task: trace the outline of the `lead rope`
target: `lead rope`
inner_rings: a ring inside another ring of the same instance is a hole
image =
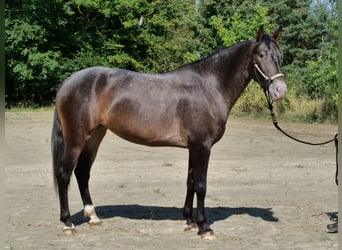
[[[276,129],[291,139],[292,139],[297,142],[308,145],[315,146],[325,145],[333,142],[335,143],[336,153],[336,163],[335,182],[337,186],[338,184],[338,132],[332,139],[325,141],[316,143],[310,142],[305,141],[294,137],[290,135],[282,129],[280,127],[275,117],[275,115],[273,109],[273,103],[270,97],[268,92],[265,89],[264,92],[268,105],[273,123]]]

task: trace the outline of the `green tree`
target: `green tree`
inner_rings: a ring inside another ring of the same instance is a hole
[[[50,1],[40,0],[15,0],[6,2],[5,8],[6,44],[6,94],[8,103],[35,103],[39,105],[51,102],[60,83],[73,72],[89,66],[101,65],[147,72],[161,72],[173,69],[194,57],[192,51],[194,47],[190,19],[194,16],[195,8],[193,1],[169,1],[157,0],[153,1],[139,0],[94,0],[54,0]]]
[[[318,0],[292,1],[288,0],[272,1],[264,0],[264,4],[269,6],[269,16],[272,23],[276,23],[283,27],[281,44],[283,55],[283,71],[285,72],[289,89],[295,89],[297,98],[323,99],[324,107],[319,108],[322,110],[321,115],[314,115],[315,118],[310,121],[327,119],[337,119],[337,79],[336,75],[337,65],[337,40],[338,42],[337,29],[336,0]]]
[[[222,15],[221,13],[210,18],[211,22],[219,37],[222,41],[224,46],[229,46],[233,44],[244,40],[248,40],[255,37],[256,32],[261,25],[265,26],[266,29],[270,29],[269,21],[267,15],[268,8],[256,3],[251,6],[247,1],[243,1],[239,3],[234,3],[233,7],[234,11],[231,11],[231,6],[224,8]],[[227,15],[228,9],[231,13]]]
[[[174,69],[181,65],[205,56],[220,47],[227,46],[240,41],[253,38],[260,25],[270,32],[281,26],[283,30],[280,45],[283,54],[282,67],[290,90],[295,90],[297,98],[303,96],[313,99],[324,99],[326,111],[329,117],[336,117],[337,83],[336,75],[337,29],[336,0],[308,0],[300,1],[282,0],[278,1],[234,0],[176,0],[172,1],[158,0],[149,1],[145,0],[13,0],[5,2],[5,28],[6,99],[7,103],[20,103],[40,105],[52,103],[57,89],[61,82],[72,73],[83,68],[99,65],[129,69],[142,72],[160,73]],[[247,90],[248,95],[260,94],[257,88]]]
[[[336,120],[338,111],[337,103],[338,97],[337,65],[337,48],[338,36],[337,17],[334,13],[334,8],[332,8],[323,1],[318,1],[311,5],[311,17],[316,23],[323,22],[326,30],[320,34],[320,41],[317,48],[318,52],[316,56],[306,62],[305,75],[300,85],[298,85],[297,90],[298,95],[307,95],[313,99],[323,99],[324,101],[323,111],[321,116],[316,119],[323,121],[327,119]],[[329,2],[333,5],[333,0]]]
[[[272,1],[264,0],[263,3],[269,6],[269,15],[271,22],[280,26],[283,27],[282,39],[283,61],[283,65],[291,65],[297,67],[305,67],[307,61],[316,58],[320,55],[321,44],[329,40],[336,40],[336,36],[332,35],[333,31],[329,21],[332,17],[327,8],[333,7],[333,1],[330,1],[332,5],[328,5],[324,4],[319,1],[306,0],[302,1],[294,1],[288,0]]]
[[[225,46],[229,46],[237,42],[248,40],[254,38],[260,25],[264,25],[265,29],[269,30],[274,28],[270,23],[267,14],[268,8],[258,3],[261,1],[228,0],[230,1],[222,0],[217,1],[211,0],[202,1],[199,10],[199,14],[197,17],[197,24],[194,31],[197,39],[201,41],[199,48],[198,46],[199,53],[201,57],[207,55],[217,48]]]

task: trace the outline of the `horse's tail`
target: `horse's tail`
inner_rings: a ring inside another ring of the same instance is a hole
[[[65,144],[62,130],[57,110],[55,107],[52,132],[51,141],[52,156],[53,164],[53,172],[54,186],[57,193],[58,188],[57,181],[57,176],[59,171],[62,166],[62,162],[63,158]]]

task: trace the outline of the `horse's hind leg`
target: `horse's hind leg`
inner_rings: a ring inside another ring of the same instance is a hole
[[[78,184],[80,192],[84,207],[84,216],[90,218],[89,223],[90,227],[94,227],[101,224],[101,221],[96,214],[95,209],[93,205],[89,190],[89,184],[90,173],[91,167],[94,161],[100,144],[106,132],[106,128],[102,127],[98,127],[97,129],[93,131],[89,140],[87,140],[85,147],[84,147],[80,156],[74,172],[77,179]]]
[[[63,233],[71,235],[76,232],[75,227],[71,220],[69,207],[68,196],[68,188],[70,181],[71,175],[78,158],[81,151],[81,147],[74,147],[70,150],[67,146],[64,153],[63,164],[59,165],[56,171],[56,180],[58,185],[58,189],[60,204],[60,219],[64,224]]]

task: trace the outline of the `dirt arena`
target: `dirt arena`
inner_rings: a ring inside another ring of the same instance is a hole
[[[283,136],[273,128],[271,121],[258,121],[250,119],[230,117],[225,135],[213,148],[209,166],[206,205],[207,217],[218,239],[214,241],[201,240],[196,232],[183,232],[182,208],[186,194],[187,150],[175,148],[152,148],[129,143],[108,132],[100,148],[99,153],[92,169],[90,184],[91,194],[99,216],[103,221],[102,226],[92,230],[84,219],[82,204],[75,178],[73,178],[69,189],[70,205],[73,220],[77,226],[77,234],[73,236],[65,236],[62,231],[63,225],[59,221],[59,202],[53,186],[50,146],[50,137],[53,112],[7,112],[5,116],[6,154],[5,249],[147,249],[279,249],[323,249],[337,249],[337,234],[325,233],[326,225],[330,223],[329,214],[337,211],[337,188],[334,182],[335,164],[335,149],[333,143],[326,146],[312,147],[296,143]],[[292,133],[303,138],[318,141],[332,137],[337,131],[337,125],[318,125],[296,124],[281,122],[282,126]]]

